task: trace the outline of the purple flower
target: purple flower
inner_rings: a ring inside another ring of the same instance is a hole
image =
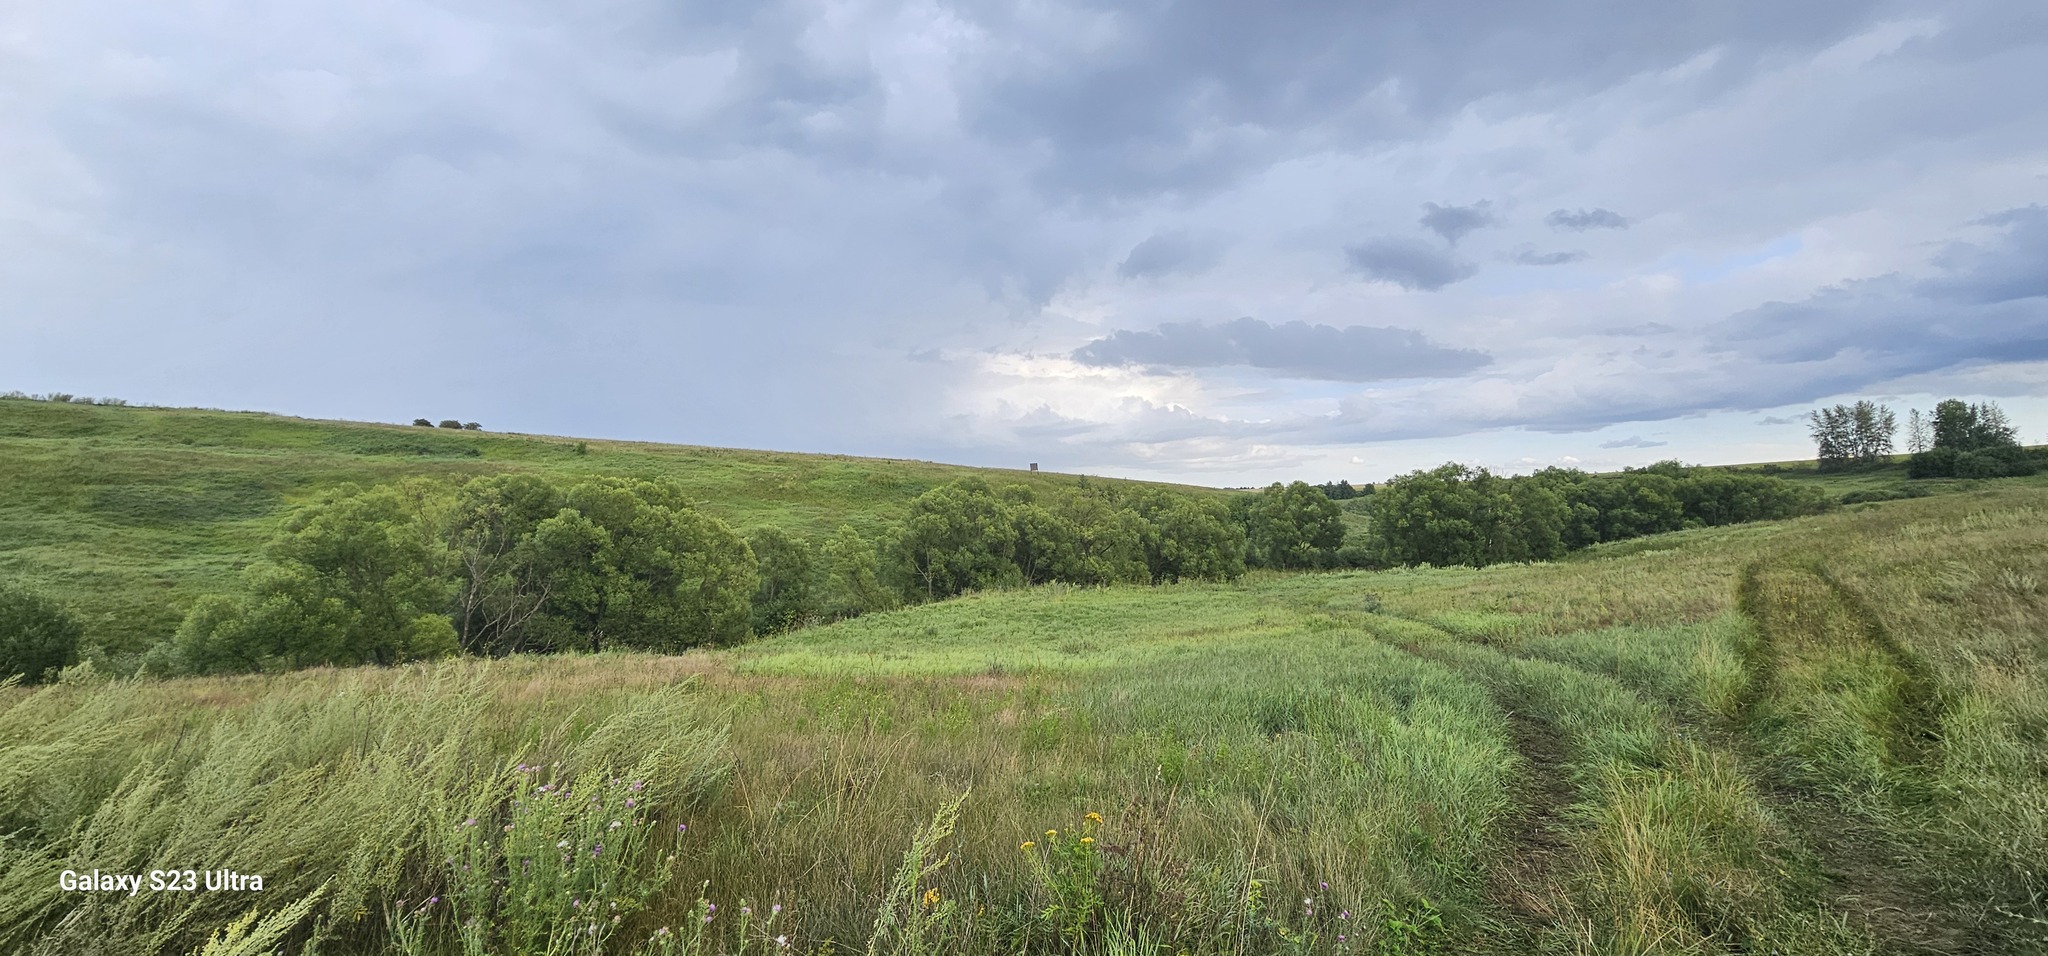
[[[602,843],[598,843],[593,845],[591,852],[592,857],[596,857],[600,855],[602,850]]]

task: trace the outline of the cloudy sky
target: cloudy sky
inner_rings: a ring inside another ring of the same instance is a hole
[[[1506,468],[1773,459],[1808,453],[1798,414],[1818,403],[1869,396],[1921,408],[1946,395],[1999,399],[2034,441],[2048,440],[2048,10],[2039,0],[1938,3],[1758,0],[1263,4],[918,3],[396,0],[25,0],[0,6],[0,387],[382,421],[458,417],[503,430],[881,455],[1226,484],[1379,477],[1452,459]]]

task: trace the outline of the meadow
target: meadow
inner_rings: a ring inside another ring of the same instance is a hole
[[[819,538],[846,524],[868,535],[900,518],[916,495],[953,479],[976,475],[1041,489],[1071,488],[1090,479],[1044,472],[979,469],[918,461],[740,450],[314,420],[251,412],[104,406],[0,398],[0,578],[32,585],[85,617],[87,640],[114,654],[134,654],[169,636],[198,596],[236,590],[239,573],[261,550],[293,508],[343,484],[371,486],[410,476],[456,479],[495,474],[528,474],[561,482],[598,475],[674,481],[708,512],[739,529],[771,527]],[[1215,489],[1168,486],[1191,494],[1221,496]]]
[[[1249,576],[1231,583],[990,591],[687,655],[562,655],[172,680],[124,680],[83,672],[51,687],[0,687],[0,951],[30,953],[571,953],[1602,954],[2048,953],[2048,482],[2009,478],[1791,520],[1686,531],[1598,546],[1553,563]],[[784,513],[745,498],[751,481],[801,501],[791,525],[885,514],[940,466],[649,448],[564,450],[562,440],[308,424],[250,416],[106,409],[107,417],[8,422],[7,570],[92,571],[70,596],[93,600],[157,573],[168,581],[134,606],[187,594],[186,566],[232,568],[239,541],[260,540],[277,509],[322,482],[470,468],[575,469],[604,454],[614,467],[665,468],[735,515]],[[238,473],[268,490],[220,528],[189,514],[123,525],[92,487],[193,489]],[[261,874],[262,891],[67,892],[63,872]],[[336,451],[337,436],[459,442],[478,456]]]

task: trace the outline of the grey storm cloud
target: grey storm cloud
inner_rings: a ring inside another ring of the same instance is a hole
[[[1346,247],[1346,255],[1351,267],[1371,280],[1389,282],[1411,290],[1436,291],[1475,275],[1478,270],[1477,265],[1452,253],[1415,240],[1384,236]]]
[[[1631,220],[1611,210],[1600,208],[1575,210],[1557,209],[1545,217],[1545,222],[1554,229],[1581,232],[1596,229],[1625,229],[1632,225]]]
[[[1886,7],[1884,0],[1838,0],[1790,5],[1764,0],[1658,6],[1579,0],[1542,4],[1487,0],[1464,4],[1380,5],[1321,1],[1277,6],[1212,3],[1129,5],[1109,11],[1007,11],[985,15],[980,24],[1001,31],[1020,23],[1036,25],[1029,48],[1041,69],[996,71],[972,103],[978,133],[1023,150],[1045,142],[1061,144],[1036,171],[1042,187],[1065,194],[1109,198],[1216,190],[1277,157],[1335,139],[1370,145],[1415,136],[1483,99],[1504,94],[1539,100],[1562,99],[1714,50],[1714,69],[1727,84],[1776,53],[1840,37]]]
[[[1468,206],[1442,205],[1433,202],[1424,204],[1425,212],[1418,222],[1425,228],[1443,237],[1448,243],[1455,245],[1464,236],[1481,228],[1498,224],[1500,219],[1492,210],[1490,201],[1482,200]]]
[[[1126,278],[1147,278],[1192,271],[1209,263],[1213,258],[1208,249],[1183,232],[1155,233],[1133,247],[1118,267],[1117,273]]]
[[[1522,265],[1539,266],[1549,266],[1562,265],[1585,260],[1589,257],[1585,251],[1563,251],[1541,252],[1526,248],[1517,251],[1512,257],[1512,261]]]
[[[1491,359],[1483,352],[1439,346],[1414,330],[1366,326],[1338,327],[1294,321],[1276,325],[1248,317],[1222,323],[1169,323],[1150,331],[1123,330],[1086,344],[1072,354],[1075,360],[1092,365],[1144,365],[1187,369],[1238,366],[1255,368],[1297,378],[1352,382],[1459,375],[1487,365]]]
[[[1600,443],[1598,447],[1605,449],[1645,449],[1665,446],[1669,443],[1665,441],[1645,439],[1639,436],[1631,436],[1627,438],[1612,440]]]
[[[1914,371],[2044,354],[2040,210],[1981,218],[1944,247],[1954,224],[2033,200],[2048,141],[2048,104],[2035,95],[2048,45],[2026,0],[1743,0],[1240,4],[875,2],[274,4],[248,16],[197,0],[67,0],[0,20],[0,389],[118,395],[132,400],[403,421],[433,409],[521,431],[1009,462],[1000,419],[1044,402],[1051,419],[1016,419],[1035,441],[1103,441],[1102,471],[1207,474],[1213,459],[1129,444],[1223,435],[1268,446],[1505,428],[1573,429],[1725,408],[1774,408]],[[1354,316],[1371,302],[1376,323],[1431,331],[1232,322],[1119,333],[1082,348],[1086,359],[1270,372],[1252,399],[1237,372],[1189,375],[1182,401],[1093,424],[1113,375],[1054,381],[976,363],[1038,350],[1100,316]],[[1775,287],[1817,290],[1751,309],[1665,267],[1693,255],[1731,262],[1749,238],[1811,227],[1839,236],[1834,260],[1793,253],[1773,262]],[[1938,251],[1900,274],[1843,282],[1828,262],[1887,261],[1924,244]],[[1396,384],[1331,420],[1332,381]],[[1473,259],[1584,267],[1486,274]],[[1630,219],[1596,202],[1657,219],[1607,246]],[[1392,296],[1353,278],[1444,294]]]
[[[2001,231],[1988,242],[1951,244],[1931,260],[1932,275],[1920,278],[1893,275],[1854,281],[1822,290],[1798,302],[1773,302],[1733,315],[1710,329],[1709,336],[1717,348],[1771,363],[1818,363],[1852,351],[1891,375],[1940,370],[1970,361],[2048,359],[2048,246],[2048,210],[2038,205],[2010,210],[1976,223]]]

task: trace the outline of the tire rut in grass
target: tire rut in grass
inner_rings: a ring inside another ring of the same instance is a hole
[[[1766,702],[1780,691],[1778,670],[1784,655],[1825,610],[1792,604],[1788,613],[1774,613],[1767,577],[1805,575],[1819,581],[1854,621],[1862,639],[1881,653],[1902,676],[1899,707],[1884,727],[1887,747],[1908,772],[1918,772],[1937,756],[1939,711],[1932,682],[1922,666],[1885,630],[1862,598],[1815,562],[1804,566],[1755,562],[1741,569],[1736,604],[1755,632],[1743,658],[1751,680],[1735,721],[1717,742],[1742,760],[1766,802],[1812,857],[1824,885],[1817,890],[1835,909],[1859,917],[1888,953],[1963,954],[2003,952],[1996,941],[1982,938],[1939,903],[1906,863],[1913,856],[1894,834],[1803,780],[1759,735],[1769,732],[1763,719]]]
[[[1561,875],[1569,871],[1573,850],[1565,811],[1577,801],[1577,791],[1566,771],[1567,755],[1564,742],[1555,726],[1528,714],[1510,710],[1508,716],[1510,739],[1527,766],[1514,787],[1515,809],[1504,827],[1506,850],[1499,864],[1488,871],[1487,896],[1521,922],[1548,924],[1557,922],[1562,916],[1555,907]]]

